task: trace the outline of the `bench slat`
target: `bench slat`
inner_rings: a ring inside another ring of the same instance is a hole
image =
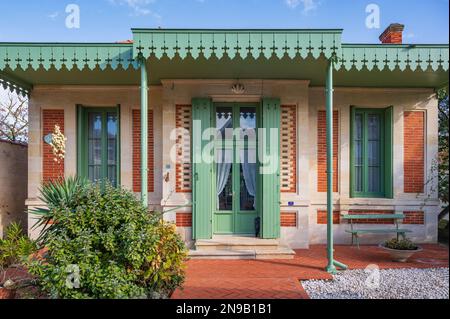
[[[405,215],[401,214],[369,214],[365,215],[342,215],[342,218],[346,220],[356,220],[363,219],[361,220],[368,219],[404,219],[405,217]]]
[[[359,234],[362,233],[408,233],[412,232],[411,230],[403,229],[366,229],[364,230],[346,230],[347,233]]]

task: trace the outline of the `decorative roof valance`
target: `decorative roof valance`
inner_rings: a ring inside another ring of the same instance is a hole
[[[447,72],[449,68],[449,47],[441,45],[371,45],[365,44],[361,45],[343,44],[341,54],[337,56],[336,70],[343,68],[348,71],[354,68],[359,71],[365,67],[371,72],[375,67],[379,70],[387,69],[392,71],[398,67],[402,72],[408,68],[413,71],[420,70],[425,71],[429,68],[436,72],[440,67]]]
[[[42,67],[46,70],[53,68],[59,71],[64,67],[69,71],[74,68],[81,70],[86,67],[92,70],[98,67],[103,70],[109,66],[114,70],[120,66],[124,69],[128,69],[130,66],[137,67],[137,63],[133,56],[133,44],[46,44],[33,43],[29,44],[21,43],[0,43],[0,71],[8,67],[13,70],[20,68],[23,70],[30,68],[37,70]]]
[[[42,83],[104,83],[135,84],[138,80],[138,73],[132,71],[138,69],[140,57],[147,59],[151,69],[149,73],[153,83],[158,83],[164,78],[191,77],[217,77],[288,78],[306,77],[316,85],[322,85],[324,78],[322,74],[326,59],[334,59],[335,69],[339,71],[342,85],[361,85],[361,79],[357,77],[365,71],[377,70],[398,73],[405,71],[415,71],[414,77],[406,73],[404,85],[413,86],[436,87],[448,82],[449,56],[449,45],[341,44],[342,30],[206,30],[140,29],[132,29],[134,40],[124,43],[0,43],[0,85],[22,93],[28,93],[34,85]],[[377,86],[386,84],[385,79],[374,73],[369,76],[363,75],[369,84]],[[93,70],[92,77],[76,73],[85,70]],[[183,61],[197,60],[195,65]]]
[[[177,30],[133,29],[134,51],[134,56],[143,55],[146,59],[154,55],[158,60],[166,55],[171,60],[177,55],[183,60],[189,55],[196,59],[202,55],[206,60],[214,56],[218,59],[226,56],[230,59],[237,57],[245,58],[250,57],[257,59],[262,56],[269,60],[274,55],[280,59],[287,56],[292,59],[298,56],[304,59],[310,56],[317,59],[323,54],[327,59],[336,54],[340,54],[342,30]]]

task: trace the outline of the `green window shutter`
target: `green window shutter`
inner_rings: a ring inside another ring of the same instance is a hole
[[[385,110],[385,198],[393,198],[393,107],[391,106]]]
[[[193,188],[192,196],[193,196],[193,239],[210,239],[212,236],[212,205],[213,201],[212,182],[212,163],[205,162],[202,157],[202,153],[205,147],[211,140],[202,140],[202,135],[205,129],[212,127],[211,115],[213,107],[210,99],[197,98],[192,100],[192,115],[193,125],[192,136]]]
[[[77,175],[81,177],[88,176],[85,168],[86,164],[85,146],[86,130],[85,121],[86,123],[85,117],[85,113],[83,108],[81,105],[77,105]]]
[[[261,234],[262,238],[270,239],[279,238],[280,234],[280,165],[279,161],[280,141],[280,118],[281,112],[279,99],[263,99],[261,107],[261,114],[259,127],[264,128],[266,133],[258,137],[262,142],[259,146],[265,148],[259,152],[262,155],[260,159],[260,168],[258,184],[258,208],[261,218]],[[277,143],[271,143],[270,135],[274,132],[270,129],[275,129]],[[270,172],[262,172],[261,170],[270,167]],[[265,164],[270,161],[271,165]]]

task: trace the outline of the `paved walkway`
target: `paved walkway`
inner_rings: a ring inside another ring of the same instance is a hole
[[[327,264],[326,255],[326,247],[322,245],[316,245],[307,250],[297,250],[294,260],[189,260],[187,266],[187,277],[183,290],[177,290],[171,298],[178,299],[272,299],[278,298],[287,299],[300,299],[309,298],[299,281],[309,279],[332,279],[330,275],[323,270]],[[345,263],[352,269],[361,269],[370,264],[377,264],[381,269],[392,268],[425,268],[448,267],[449,256],[447,247],[440,245],[423,245],[424,251],[415,255],[408,263],[397,263],[391,262],[388,255],[378,247],[370,246],[362,246],[360,251],[356,248],[347,246],[335,246],[335,258],[339,261]]]

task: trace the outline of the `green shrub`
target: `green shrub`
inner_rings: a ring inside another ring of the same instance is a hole
[[[5,230],[4,238],[0,240],[0,269],[4,269],[13,266],[21,264],[27,260],[29,256],[35,252],[37,248],[36,243],[29,239],[24,233],[23,229],[19,223],[11,223]]]
[[[48,251],[43,261],[34,261],[30,266],[30,272],[40,277],[43,288],[54,298],[150,298],[167,297],[184,282],[184,263],[187,255],[184,243],[176,232],[174,225],[164,222],[160,213],[148,213],[146,209],[130,192],[107,185],[101,187],[91,184],[85,184],[71,194],[70,200],[51,207],[50,212],[53,224],[46,232],[44,243]],[[77,281],[67,284],[68,278],[72,279],[79,276],[79,287],[74,287]]]
[[[391,240],[385,242],[384,246],[387,248],[391,249],[402,250],[417,250],[418,248],[418,246],[408,239],[403,239],[399,240],[395,239],[391,239]]]

